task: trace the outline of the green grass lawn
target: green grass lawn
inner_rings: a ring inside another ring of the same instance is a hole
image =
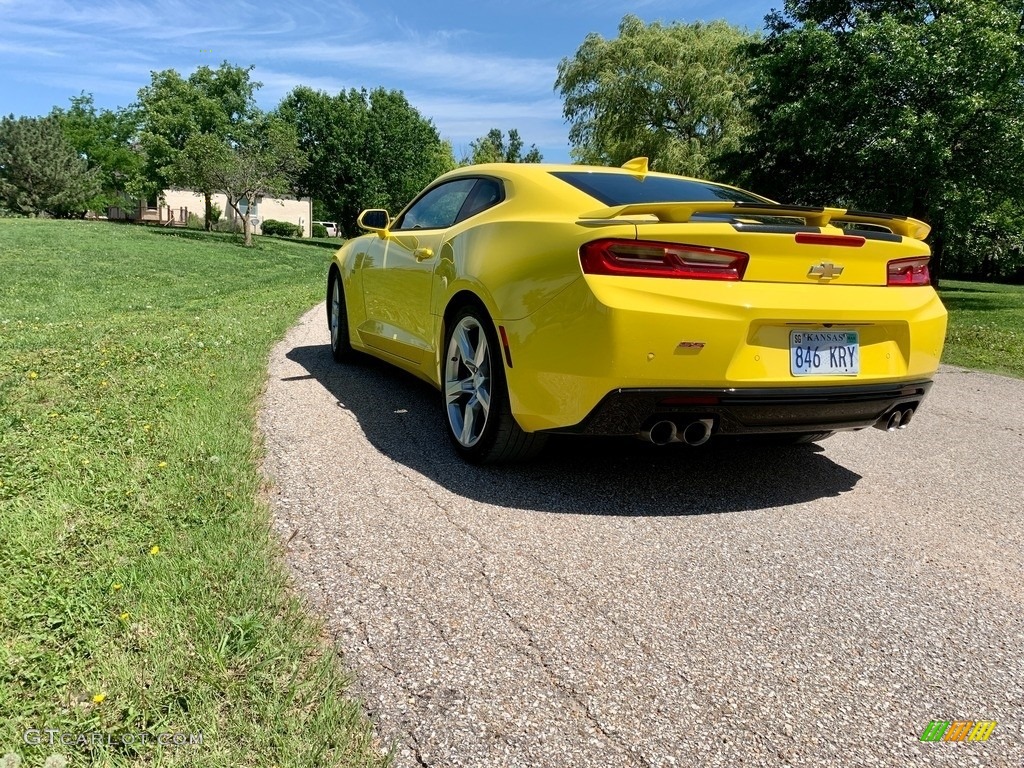
[[[344,697],[346,683],[332,648],[288,591],[262,495],[254,417],[269,348],[304,310],[320,299],[331,249],[264,237],[253,250],[242,248],[231,236],[82,222],[0,219],[0,755],[18,753],[24,766],[40,766],[50,754],[66,755],[71,765],[374,766],[386,763],[359,708]],[[203,743],[176,747],[155,743],[160,733]],[[60,745],[81,733],[89,743]]]
[[[945,280],[940,283],[940,295],[949,312],[949,324],[943,362],[1024,377],[1024,286],[1017,286]]]

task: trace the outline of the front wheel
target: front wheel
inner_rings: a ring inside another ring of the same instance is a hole
[[[328,280],[327,301],[327,309],[328,321],[333,359],[337,362],[342,362],[351,358],[353,353],[349,337],[349,330],[344,290],[340,276],[336,269],[332,269]]]
[[[469,462],[478,464],[519,461],[534,457],[544,446],[547,435],[523,432],[511,412],[504,366],[494,329],[486,313],[474,306],[465,306],[457,312],[446,330],[443,378],[447,431],[457,452]]]

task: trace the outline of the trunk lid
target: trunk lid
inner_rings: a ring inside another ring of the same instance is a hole
[[[926,223],[911,218],[845,209],[778,205],[769,203],[700,202],[685,203],[666,202],[633,204],[599,209],[580,216],[581,220],[592,224],[600,221],[634,224],[638,240],[694,245],[742,252],[750,255],[743,281],[796,284],[883,286],[887,284],[887,266],[890,261],[926,256],[931,252],[923,240],[931,230]]]

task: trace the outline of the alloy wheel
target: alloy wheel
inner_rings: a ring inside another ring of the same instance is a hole
[[[451,335],[447,352],[444,383],[448,421],[454,436],[462,447],[471,448],[481,439],[488,422],[491,404],[491,357],[486,334],[479,321],[474,316],[464,316],[458,322]]]

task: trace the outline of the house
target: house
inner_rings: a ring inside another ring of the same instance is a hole
[[[108,206],[106,219],[113,221],[126,221],[136,223],[158,224],[162,226],[183,227],[187,225],[189,212],[187,207],[172,208],[168,205],[157,202],[152,204],[144,200],[137,200],[133,207],[129,207],[130,201],[126,199],[122,206]]]
[[[243,211],[251,220],[254,225],[253,231],[257,234],[261,233],[260,224],[266,219],[289,222],[301,226],[304,238],[312,235],[312,200],[308,198],[281,198],[260,196],[251,210]],[[202,194],[182,189],[167,189],[162,196],[162,200],[171,211],[186,209],[202,218],[205,210],[205,199]],[[237,214],[228,203],[226,195],[219,193],[212,195],[211,200],[222,212],[223,217],[230,221],[236,220]]]

